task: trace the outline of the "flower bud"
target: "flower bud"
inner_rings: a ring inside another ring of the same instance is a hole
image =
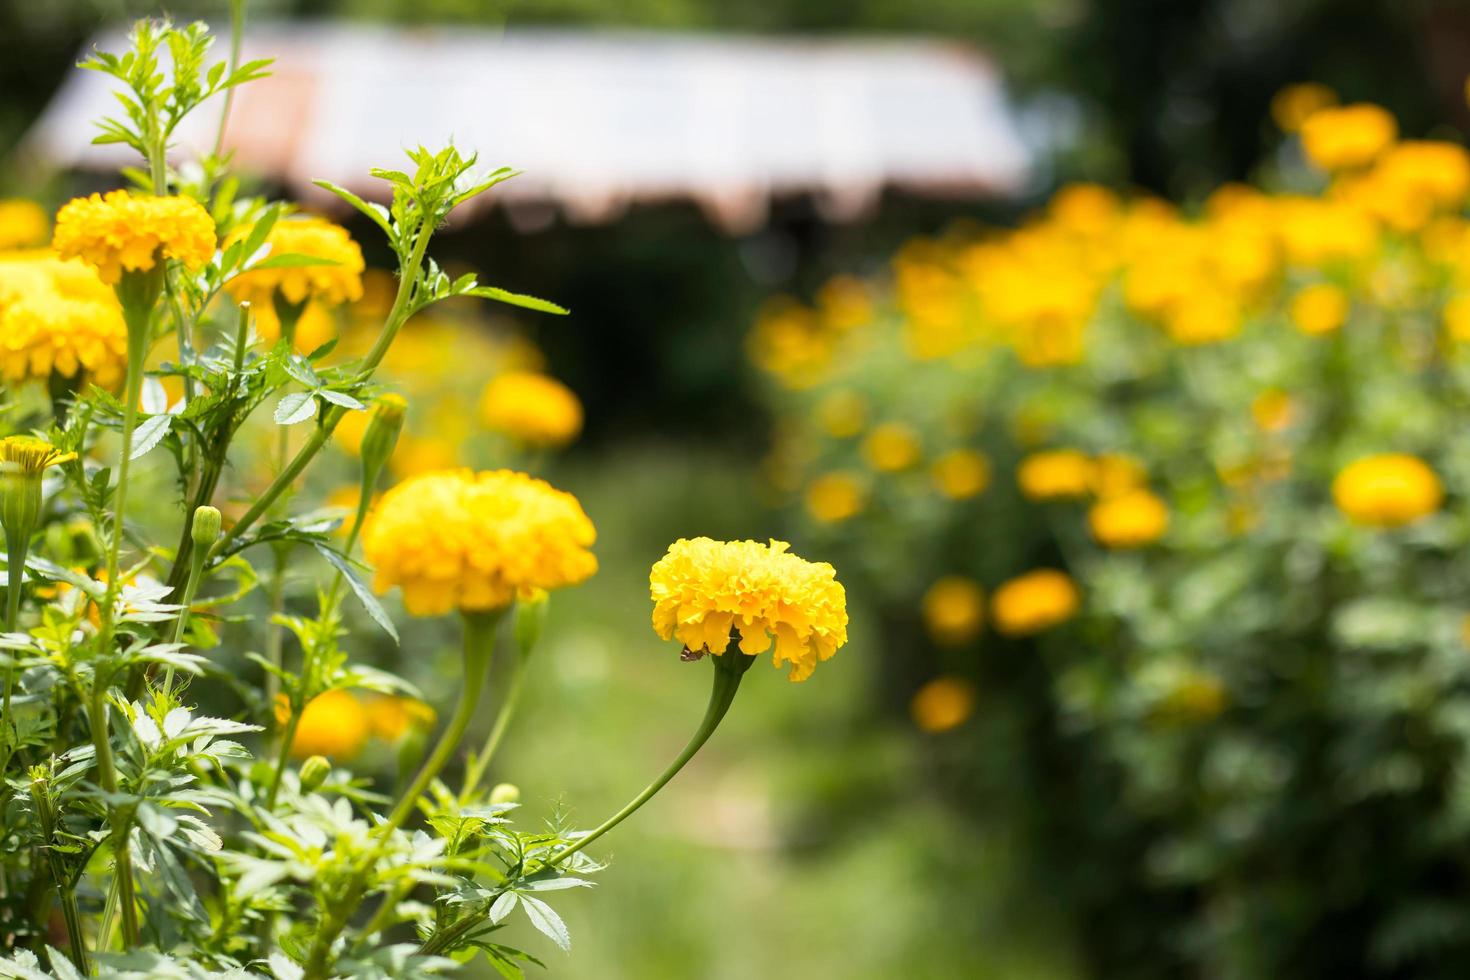
[[[222,519],[221,511],[212,506],[204,505],[195,509],[191,530],[191,538],[196,548],[206,550],[212,547],[219,537],[221,529]]]
[[[538,642],[544,627],[549,606],[549,595],[545,590],[537,588],[531,591],[530,595],[519,598],[515,606],[513,627],[518,650],[522,657],[528,657]]]
[[[60,453],[51,445],[43,440],[28,436],[12,436],[0,440],[0,525],[4,530],[11,550],[25,546],[39,521],[42,507],[42,482],[45,468],[75,459],[75,453]]]
[[[324,757],[320,755],[313,755],[304,761],[300,769],[299,777],[302,792],[313,792],[322,785],[330,774],[332,768],[330,762]]]
[[[400,395],[389,393],[380,397],[373,407],[368,425],[361,441],[361,455],[366,496],[371,496],[371,486],[392,455],[403,426],[407,403]]]
[[[518,803],[521,795],[518,786],[508,783],[500,783],[493,788],[490,795],[490,802],[493,804]]]

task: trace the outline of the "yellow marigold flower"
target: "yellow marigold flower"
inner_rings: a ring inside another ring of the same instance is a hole
[[[337,325],[330,311],[316,303],[311,303],[305,307],[295,326],[294,348],[304,354],[311,353],[337,335]],[[273,343],[281,337],[281,324],[273,303],[252,304],[252,318],[256,331],[264,342]]]
[[[1329,283],[1317,283],[1303,289],[1292,298],[1290,305],[1290,316],[1297,329],[1306,334],[1316,336],[1324,335],[1337,330],[1346,322],[1350,307],[1348,296],[1340,287]]]
[[[126,364],[127,331],[116,296],[89,267],[81,262],[60,260],[51,252],[22,252],[0,257],[0,377],[12,382],[55,375],[75,377],[81,374],[102,387],[113,388],[122,380]]]
[[[273,306],[273,298],[278,292],[289,304],[298,305],[313,301],[329,306],[358,301],[363,295],[362,279],[365,267],[361,249],[344,228],[322,218],[303,216],[278,220],[267,236],[272,255],[298,254],[324,260],[331,264],[270,268],[251,271],[237,277],[226,286],[238,301],[251,303],[258,310]],[[242,229],[233,238],[245,238],[250,230]]]
[[[0,249],[30,248],[44,245],[49,238],[50,228],[46,212],[38,203],[23,199],[0,200]]]
[[[1455,341],[1470,341],[1470,294],[1461,294],[1453,297],[1445,303],[1442,313],[1443,323],[1448,336]]]
[[[206,210],[193,198],[136,196],[124,190],[75,199],[63,206],[57,216],[53,245],[63,258],[78,258],[95,267],[102,281],[110,285],[118,283],[124,271],[146,271],[153,268],[158,255],[177,260],[193,271],[208,263],[217,245],[214,223]]]
[[[0,439],[0,473],[11,472],[23,476],[39,476],[45,469],[76,459],[78,454],[60,452],[51,443],[36,437],[25,435],[14,435]]]
[[[817,419],[828,435],[834,438],[848,438],[861,432],[867,420],[867,402],[859,393],[848,390],[833,392],[824,397],[817,407]]]
[[[923,595],[922,610],[925,627],[931,638],[939,645],[953,647],[967,644],[979,635],[984,622],[984,594],[979,584],[964,576],[947,576],[935,582]]]
[[[407,480],[384,493],[363,534],[365,556],[376,567],[374,586],[380,593],[398,584],[409,613],[421,616],[444,614],[452,610],[483,611],[504,607],[533,589],[554,589],[581,582],[597,571],[596,557],[588,550],[595,540],[595,530],[576,498],[524,473],[503,470],[475,473],[465,469],[424,474]]]
[[[1309,117],[1322,110],[1336,105],[1338,101],[1337,94],[1330,88],[1314,81],[1286,86],[1276,93],[1272,100],[1270,109],[1273,120],[1282,131],[1288,133],[1298,133]]]
[[[302,759],[317,755],[343,760],[351,760],[359,754],[368,740],[371,729],[367,710],[356,696],[344,689],[333,689],[311,700],[303,710],[289,750],[294,758]],[[283,698],[276,705],[277,720],[282,724],[289,722],[289,709]]]
[[[814,519],[822,523],[838,523],[860,514],[866,504],[866,494],[862,483],[851,473],[838,471],[821,475],[812,481],[805,492],[805,502],[807,510]]]
[[[753,541],[723,542],[701,537],[676,541],[650,571],[650,593],[653,604],[653,629],[664,639],[677,638],[691,650],[724,655],[734,632],[739,636],[739,652],[753,657],[771,648],[774,635],[773,664],[790,663],[789,681],[807,680],[818,662],[829,658],[847,642],[845,592],[830,564],[809,562],[789,552],[789,543],[773,540],[768,545]]]
[[[479,405],[480,419],[487,428],[505,435],[524,446],[554,448],[566,445],[580,433],[583,422],[582,404],[570,389],[552,377],[535,372],[515,371],[499,375],[491,379],[482,392]]]
[[[953,500],[969,499],[983,492],[989,485],[991,478],[991,468],[989,460],[981,452],[965,449],[957,449],[945,453],[935,459],[930,468],[930,475],[937,490],[944,496]]]
[[[1353,523],[1373,527],[1395,527],[1409,524],[1436,511],[1441,504],[1443,493],[1440,481],[1432,469],[1420,459],[1408,454],[1391,453],[1364,457],[1350,464],[1341,471],[1333,482],[1332,493],[1337,506]]]
[[[881,472],[895,472],[907,469],[918,463],[922,452],[918,436],[910,426],[902,423],[892,422],[875,426],[862,443],[862,452],[869,465]]]
[[[1191,290],[1168,308],[1164,316],[1164,325],[1171,338],[1181,345],[1202,345],[1228,340],[1239,333],[1243,324],[1242,312],[1237,301],[1216,289],[1204,288]]]
[[[1254,398],[1251,404],[1251,414],[1256,425],[1263,431],[1271,433],[1279,433],[1290,427],[1295,418],[1296,410],[1295,400],[1287,393],[1278,389],[1271,389],[1261,393]]]
[[[1319,167],[1331,171],[1357,168],[1369,164],[1394,142],[1398,133],[1396,120],[1387,110],[1372,104],[1362,103],[1339,107],[1325,108],[1310,115],[1302,124],[1300,131],[1303,148],[1309,159]]]
[[[1095,470],[1092,461],[1080,451],[1068,449],[1032,453],[1022,461],[1017,471],[1017,481],[1023,495],[1032,500],[1046,500],[1085,497],[1093,486]]]
[[[400,437],[389,466],[391,472],[401,478],[413,477],[457,467],[460,463],[459,445],[451,440],[435,436],[419,437],[404,433]]]
[[[436,723],[437,715],[432,707],[417,699],[399,696],[381,695],[368,701],[366,708],[369,724],[373,734],[384,741],[395,742],[410,728],[429,729]]]
[[[1124,453],[1104,453],[1097,456],[1093,463],[1092,490],[1097,497],[1104,499],[1122,495],[1143,487],[1147,482],[1147,472],[1142,462],[1135,457]]]
[[[1379,186],[1392,188],[1395,194],[1421,198],[1433,207],[1460,207],[1470,191],[1470,154],[1462,145],[1443,141],[1412,140],[1399,143],[1388,150],[1375,168],[1375,178]]]
[[[1157,541],[1168,528],[1169,513],[1164,501],[1146,489],[1137,489],[1098,502],[1089,511],[1088,519],[1093,536],[1099,543],[1112,548],[1135,548]]]
[[[974,687],[969,681],[957,677],[947,676],[929,681],[915,693],[910,704],[910,711],[916,725],[924,732],[935,734],[950,730],[962,724],[973,714],[976,698]]]
[[[1075,615],[1080,605],[1080,596],[1076,586],[1066,574],[1052,569],[1041,569],[1024,574],[1005,583],[996,590],[992,598],[992,614],[997,628],[1001,633],[1012,636],[1028,635],[1040,632],[1066,621]]]

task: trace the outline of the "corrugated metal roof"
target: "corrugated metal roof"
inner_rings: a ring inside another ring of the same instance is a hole
[[[550,219],[554,207],[574,222],[607,222],[638,202],[692,198],[721,226],[740,232],[762,224],[772,195],[808,192],[834,221],[855,217],[872,206],[885,186],[922,194],[974,197],[1009,194],[1025,183],[1029,162],[993,66],[975,51],[957,44],[920,40],[807,40],[646,33],[460,29],[410,29],[347,23],[307,22],[250,25],[244,56],[277,58],[271,77],[240,88],[226,139],[243,167],[279,180],[308,204],[326,205],[311,178],[325,178],[372,197],[384,186],[367,175],[371,166],[398,166],[405,146],[453,140],[489,165],[511,165],[526,172],[491,195],[523,223]],[[25,151],[54,166],[108,170],[132,161],[126,148],[91,146],[92,120],[115,111],[110,79],[95,72],[73,72],[26,140]],[[177,134],[180,149],[192,154],[213,145],[217,106],[197,113]],[[109,32],[92,43],[103,50],[121,50],[123,37]]]

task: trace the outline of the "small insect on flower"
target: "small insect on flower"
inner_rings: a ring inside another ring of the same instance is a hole
[[[581,431],[583,420],[582,404],[568,387],[548,375],[529,371],[512,371],[494,377],[485,386],[479,402],[480,419],[488,429],[502,434],[521,445],[537,448],[557,448],[572,442]]]
[[[1332,485],[1333,498],[1338,507],[1353,523],[1367,527],[1390,528],[1410,524],[1436,511],[1442,502],[1443,494],[1441,483],[1432,469],[1420,459],[1408,454],[1391,453],[1365,457],[1350,464],[1339,473]]]
[[[996,590],[992,598],[992,612],[996,627],[1001,633],[1012,636],[1022,636],[1038,633],[1064,622],[1075,615],[1080,605],[1080,595],[1071,578],[1057,570],[1039,569],[1007,581]]]
[[[124,189],[73,200],[62,207],[57,216],[53,245],[62,258],[78,258],[95,267],[102,281],[112,286],[119,282],[124,271],[138,272],[152,270],[160,255],[180,261],[191,270],[197,270],[208,262],[216,247],[215,226],[207,211],[193,198],[173,196],[135,196]]]
[[[676,541],[650,571],[654,629],[663,639],[680,639],[688,650],[725,655],[734,633],[741,654],[755,656],[771,648],[774,635],[773,664],[791,663],[790,681],[807,680],[818,662],[830,658],[848,640],[845,592],[830,564],[809,562],[789,552],[789,543],[773,540],[768,545],[753,541],[723,542],[703,537]]]
[[[580,583],[597,571],[597,560],[589,549],[596,540],[595,528],[575,497],[527,474],[505,470],[476,473],[466,469],[428,473],[407,480],[386,492],[366,525],[363,538],[366,557],[376,568],[374,586],[381,592],[400,585],[408,612],[421,616],[440,615],[454,610],[485,611],[506,607],[517,597],[538,589],[550,590]]]

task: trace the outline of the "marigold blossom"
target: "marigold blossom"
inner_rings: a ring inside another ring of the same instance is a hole
[[[1131,491],[1099,501],[1089,510],[1088,519],[1092,534],[1099,543],[1111,548],[1135,548],[1157,541],[1169,527],[1169,511],[1163,500],[1146,489],[1136,489]]]
[[[979,584],[964,576],[947,576],[936,581],[925,593],[922,600],[922,610],[925,627],[931,638],[939,645],[953,647],[966,645],[980,634],[984,620],[984,593]]]
[[[24,199],[0,200],[0,249],[30,248],[44,245],[48,239],[50,230],[47,213],[38,203]]]
[[[127,330],[114,292],[101,282],[94,270],[80,262],[60,260],[52,252],[36,251],[0,255],[0,377],[12,382],[55,375],[71,378],[81,375],[102,387],[113,388],[121,381],[126,365]]]
[[[966,449],[957,449],[945,453],[935,459],[930,468],[930,477],[940,494],[952,500],[964,500],[978,495],[988,487],[991,479],[991,468],[989,460],[982,453]]]
[[[363,749],[371,733],[369,713],[360,700],[348,690],[334,688],[309,701],[303,710],[291,743],[290,751],[293,757],[303,759],[318,755],[345,761],[355,758]],[[277,720],[284,725],[289,720],[289,709],[282,698],[276,705]]]
[[[529,371],[510,371],[492,378],[482,392],[479,405],[480,419],[487,428],[500,433],[525,446],[555,448],[571,442],[580,433],[583,422],[583,408],[575,394],[565,385],[548,375]]]
[[[1028,635],[1040,632],[1066,621],[1075,615],[1080,605],[1080,596],[1072,579],[1062,572],[1050,569],[1039,569],[1007,581],[996,590],[992,598],[992,613],[997,629],[1004,634],[1014,636]]]
[[[1431,468],[1416,456],[1391,452],[1362,458],[1345,467],[1333,482],[1332,493],[1338,508],[1355,524],[1372,527],[1395,527],[1409,524],[1436,511],[1441,504],[1443,492],[1439,479]]]
[[[664,639],[677,638],[691,650],[724,655],[735,632],[740,653],[755,656],[773,647],[773,664],[791,663],[790,681],[806,681],[819,661],[828,659],[848,640],[845,592],[830,564],[809,562],[789,552],[789,543],[773,540],[768,545],[753,541],[723,542],[703,537],[677,540],[650,571],[653,629]]]
[[[936,734],[958,727],[972,715],[976,699],[974,685],[960,677],[946,676],[929,681],[915,693],[910,703],[910,711],[916,725],[924,732]]]
[[[322,264],[278,267],[248,271],[232,280],[227,287],[239,302],[251,302],[258,311],[272,306],[277,292],[288,303],[299,305],[314,301],[329,306],[358,301],[363,295],[362,279],[365,265],[360,247],[341,226],[318,217],[304,216],[282,219],[273,226],[266,239],[271,248],[270,256],[294,254],[325,260]],[[233,237],[245,237],[243,232]]]
[[[198,270],[212,258],[216,245],[215,226],[207,211],[193,198],[174,196],[135,196],[124,189],[72,200],[61,208],[57,216],[53,244],[63,258],[78,258],[95,267],[102,281],[110,285],[118,283],[124,271],[151,271],[159,254],[177,260],[191,270]]]
[[[1094,467],[1092,461],[1078,450],[1063,449],[1035,453],[1025,458],[1017,470],[1017,481],[1023,495],[1032,500],[1043,500],[1084,497],[1090,492],[1094,481]]]
[[[818,476],[808,486],[805,493],[805,503],[808,513],[820,523],[838,523],[860,514],[866,505],[867,495],[862,483],[854,474],[843,471],[836,471]]]
[[[1360,167],[1370,163],[1394,142],[1398,134],[1397,123],[1393,116],[1380,106],[1361,103],[1347,106],[1323,108],[1307,117],[1300,128],[1303,149],[1310,160],[1323,169],[1333,171]]]
[[[374,586],[380,592],[400,585],[407,611],[418,616],[440,615],[452,610],[485,611],[507,606],[517,597],[538,588],[549,590],[582,582],[596,572],[597,560],[589,550],[597,533],[575,497],[527,474],[505,470],[475,473],[466,469],[427,473],[409,479],[387,491],[373,511],[363,534],[365,555],[376,568]]]

